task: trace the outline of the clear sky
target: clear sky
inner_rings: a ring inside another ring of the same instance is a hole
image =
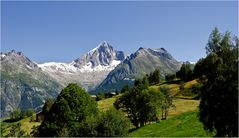
[[[115,2],[86,2],[76,1],[68,2],[64,1],[58,2],[51,1],[39,2],[27,1],[29,2],[1,2],[1,51],[7,52],[13,49],[21,51],[29,58],[39,63],[52,61],[63,62],[70,62],[97,46],[100,42],[105,40],[111,44],[115,49],[125,51],[130,54],[136,51],[139,47],[152,48],[158,48],[163,47],[171,53],[174,58],[181,61],[196,61],[200,58],[205,56],[205,47],[210,33],[214,27],[218,27],[221,32],[228,30],[238,36],[238,1],[233,1],[228,2],[204,1],[193,2],[187,1],[176,1],[132,2],[127,1]]]

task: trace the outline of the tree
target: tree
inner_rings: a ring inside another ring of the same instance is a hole
[[[168,81],[173,81],[176,77],[176,75],[174,74],[168,74],[165,76],[165,80]]]
[[[137,88],[139,87],[134,87],[128,92],[126,92],[119,97],[117,99],[114,105],[117,108],[115,109],[120,109],[125,112],[126,112],[129,118],[135,127],[138,128],[140,124],[140,126],[141,126],[145,125],[148,121],[157,119],[157,116],[159,112],[161,103],[161,94],[152,90]]]
[[[176,71],[176,76],[179,78],[181,78],[181,80],[186,81],[188,81],[192,79],[192,71],[189,64],[184,63],[181,67],[179,71],[177,73]]]
[[[100,114],[98,121],[99,122],[96,129],[97,131],[97,136],[106,137],[114,137],[125,136],[127,135],[130,128],[130,121],[126,118],[124,114],[117,110],[113,108],[112,108],[108,110],[107,111]]]
[[[165,120],[166,119],[168,115],[168,111],[170,107],[175,107],[173,104],[173,100],[171,95],[170,94],[170,89],[166,87],[160,87],[159,89],[162,94],[163,94],[163,98],[162,102],[161,106],[162,104],[162,120]]]
[[[54,102],[55,101],[51,98],[47,98],[42,110],[45,114],[48,114],[50,110],[50,109],[52,106]]]
[[[160,81],[160,71],[161,70],[158,69],[154,70],[154,72],[152,72],[148,75],[144,76],[148,78],[148,81],[150,85],[158,84]]]
[[[158,120],[158,115],[160,111],[160,105],[162,105],[162,98],[163,98],[162,94],[157,91],[156,91],[153,89],[146,89],[142,91],[142,92],[139,96],[137,100],[137,107],[139,114],[139,116],[140,126],[144,126],[147,122],[151,121],[155,121]]]
[[[39,136],[47,136],[51,137],[56,136],[80,136],[80,131],[81,123],[86,120],[87,120],[88,117],[95,116],[97,115],[98,111],[96,103],[94,100],[92,100],[90,96],[86,91],[75,84],[70,84],[65,88],[63,89],[50,109],[49,113],[45,115],[45,119],[39,127],[38,132],[39,130]]]
[[[29,117],[33,115],[34,114],[34,110],[31,108],[30,108],[26,110],[25,113],[26,117]]]
[[[126,85],[121,89],[121,93],[123,93],[129,91],[130,89],[128,85]]]
[[[221,44],[220,46],[221,41],[222,37],[221,39],[221,34],[218,29],[216,26],[210,35],[206,48],[206,53],[208,54],[212,53],[216,53],[221,50]]]
[[[137,100],[141,91],[138,89],[134,87],[134,89],[133,87],[130,91],[123,93],[120,97],[119,96],[116,100],[114,104],[114,105],[116,109],[120,109],[125,112],[126,112],[128,117],[135,127],[138,128],[139,126],[139,122],[140,122],[139,120],[137,106]]]
[[[208,56],[200,61],[200,65],[197,70],[201,70],[199,77],[200,76],[205,78],[201,79],[203,84],[201,91],[201,100],[199,108],[200,108],[200,120],[203,124],[205,129],[211,132],[216,130],[216,136],[223,136],[221,137],[230,136],[238,137],[238,77],[238,47],[237,43],[233,45],[230,35],[227,31],[224,35],[220,35],[219,30],[215,29],[210,36],[208,44],[206,48]]]
[[[160,82],[160,73],[159,69],[156,69],[153,73],[154,78],[153,76],[154,80],[154,83],[157,84]]]
[[[12,112],[11,111],[10,117],[12,120],[16,120],[16,121],[21,119],[22,118],[21,114],[21,111],[18,107],[17,109]]]

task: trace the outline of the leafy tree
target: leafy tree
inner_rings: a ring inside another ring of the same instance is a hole
[[[139,114],[139,116],[140,126],[144,126],[147,122],[151,121],[155,121],[158,120],[158,115],[160,111],[160,105],[162,105],[162,97],[161,93],[158,92],[153,89],[146,89],[142,91],[142,92],[139,96],[137,100],[137,107]]]
[[[129,92],[125,92],[124,94],[117,98],[116,103],[115,101],[114,106],[117,108],[115,109],[120,109],[127,113],[128,116],[131,121],[136,128],[137,128],[146,124],[146,122],[150,121],[151,120],[156,120],[160,109],[161,101],[161,94],[152,90],[144,89],[142,89],[138,87],[133,87]],[[139,86],[141,85],[136,85]]]
[[[139,117],[137,107],[137,100],[139,96],[141,91],[135,87],[130,90],[131,91],[126,92],[116,99],[115,104],[114,102],[114,107],[115,105],[116,109],[120,109],[125,112],[127,113],[127,115],[135,127],[138,128],[139,126]]]
[[[200,120],[203,124],[206,130],[211,132],[216,130],[216,136],[238,136],[238,77],[238,45],[237,41],[236,44],[232,42],[230,33],[227,32],[222,36],[217,29],[214,29],[209,39],[208,44],[206,48],[208,56],[204,59],[202,59],[197,67],[197,75],[201,76],[201,81],[203,84],[201,91],[202,95],[200,105]],[[202,70],[199,72],[200,68]]]
[[[171,95],[170,94],[170,89],[166,87],[163,87],[159,88],[160,91],[163,95],[162,104],[161,102],[162,108],[162,120],[165,120],[166,119],[168,115],[168,111],[170,107],[175,107],[173,104],[173,100]]]
[[[82,121],[83,122],[88,118],[86,117],[96,116],[98,112],[97,106],[95,101],[91,99],[90,95],[83,89],[78,86],[75,84],[70,84],[65,88],[63,89],[50,109],[49,113],[47,114],[46,115],[44,120],[41,125],[40,125],[38,130],[39,132],[39,136],[80,136],[80,132],[79,132]]]
[[[50,109],[52,106],[54,102],[55,101],[51,98],[47,98],[42,110],[45,114],[49,113]]]
[[[114,137],[125,136],[127,135],[130,128],[130,121],[126,118],[124,114],[117,110],[113,108],[112,108],[108,110],[107,111],[100,114],[98,121],[99,122],[96,129],[97,131],[97,136],[106,137]]]

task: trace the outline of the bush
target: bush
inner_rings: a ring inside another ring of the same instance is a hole
[[[99,122],[96,129],[97,129],[97,136],[106,137],[113,137],[126,136],[128,134],[130,127],[130,122],[124,115],[124,114],[117,110],[113,108],[112,108],[100,114],[98,123]]]

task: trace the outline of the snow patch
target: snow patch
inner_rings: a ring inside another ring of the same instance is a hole
[[[38,68],[39,66],[43,71],[50,72],[58,72],[70,74],[78,72],[89,72],[106,71],[110,71],[114,69],[117,65],[121,63],[121,61],[119,60],[114,60],[109,64],[111,65],[100,65],[93,67],[92,63],[90,62],[89,62],[82,67],[80,68],[74,66],[76,63],[74,61],[68,64],[69,63],[63,63],[51,62],[40,64],[38,64]]]
[[[65,63],[51,62],[46,62],[48,63],[38,64],[38,65],[43,71],[54,72],[58,71],[64,73],[74,73],[78,71],[78,67],[77,69],[75,66],[74,67],[72,63],[69,64]]]
[[[104,71],[110,71],[114,69],[118,64],[120,64],[121,61],[119,60],[114,60],[109,64],[111,65],[100,65],[93,67],[92,68],[92,64],[93,63],[89,62],[80,69],[81,72],[89,72]]]

